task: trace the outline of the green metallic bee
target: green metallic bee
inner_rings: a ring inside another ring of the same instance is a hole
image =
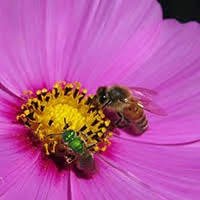
[[[66,163],[70,164],[73,162],[75,162],[78,169],[83,171],[87,173],[87,172],[91,172],[90,173],[95,171],[95,164],[94,160],[93,155],[85,146],[85,144],[83,140],[81,138],[77,137],[77,132],[76,132],[73,130],[64,130],[64,132],[59,134],[52,134],[47,136],[53,137],[56,136],[61,135],[62,137],[61,143],[59,143],[56,147],[56,155],[61,155],[65,157]]]
[[[91,153],[87,150],[83,141],[81,138],[77,137],[77,133],[75,131],[71,130],[66,130],[62,135],[62,139],[65,145],[67,145],[75,154],[78,160],[77,166],[79,169],[90,168],[94,165],[94,163],[93,154]]]

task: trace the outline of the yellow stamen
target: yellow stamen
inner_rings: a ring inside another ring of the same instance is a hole
[[[50,91],[44,88],[35,92],[29,91],[25,92],[28,98],[26,103],[21,106],[22,112],[21,114],[17,116],[17,119],[23,122],[25,126],[29,128],[33,133],[36,138],[42,143],[45,150],[46,155],[55,154],[57,144],[62,144],[62,133],[67,130],[73,130],[78,133],[77,135],[84,143],[86,149],[93,153],[100,151],[105,151],[107,147],[110,143],[109,138],[113,135],[107,131],[110,121],[106,119],[102,110],[98,110],[93,107],[90,103],[93,97],[93,95],[86,96],[87,90],[85,89],[81,89],[80,83],[76,82],[73,84],[62,81],[55,84],[52,90]]]

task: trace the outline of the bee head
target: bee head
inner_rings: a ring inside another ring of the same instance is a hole
[[[110,97],[109,98],[109,94],[106,87],[99,87],[97,90],[97,91],[96,95],[98,100],[100,104],[104,104],[108,101]]]
[[[106,87],[99,87],[97,90],[95,97],[95,104],[97,107],[101,107],[103,108],[107,106],[113,106],[116,102],[121,101],[123,102],[129,95],[129,94],[128,90],[120,86],[114,85],[116,86]]]
[[[62,138],[65,143],[70,142],[76,135],[75,131],[71,130],[67,130],[62,134]]]

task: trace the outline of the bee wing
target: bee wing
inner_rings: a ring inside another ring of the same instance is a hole
[[[77,168],[87,174],[94,174],[96,171],[96,167],[95,162],[93,156],[93,154],[89,153],[91,152],[85,151],[83,154],[79,155],[77,164]]]
[[[146,110],[150,112],[158,115],[165,116],[167,115],[167,113],[162,107],[158,105],[153,101],[153,97],[159,94],[157,92],[153,90],[148,89],[139,87],[131,87],[130,89],[132,93],[133,97],[134,97],[139,100],[139,101],[138,105],[142,107]]]
[[[139,100],[140,104],[139,102],[139,106],[143,107],[144,109],[150,112],[158,115],[165,116],[167,115],[167,113],[163,108],[152,101],[148,100],[150,101],[146,100]]]
[[[138,98],[139,99],[145,99],[152,100],[154,96],[159,95],[157,94],[159,93],[154,90],[149,89],[140,87],[132,87],[128,88],[130,89],[133,96]]]

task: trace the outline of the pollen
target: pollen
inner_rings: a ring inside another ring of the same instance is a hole
[[[46,155],[55,154],[53,155],[57,156],[57,147],[61,144],[63,144],[62,137],[62,133],[68,130],[72,130],[78,133],[76,137],[80,139],[83,143],[86,150],[93,154],[100,151],[105,151],[110,144],[110,138],[112,137],[112,133],[108,131],[108,129],[110,122],[105,116],[102,110],[96,109],[91,103],[94,95],[87,95],[87,89],[81,89],[81,84],[77,82],[73,83],[67,83],[63,81],[55,84],[51,90],[44,88],[35,92],[29,91],[23,92],[27,100],[21,107],[21,111],[19,115],[17,115],[17,120],[21,121],[33,134],[36,139],[42,144],[42,148]]]

